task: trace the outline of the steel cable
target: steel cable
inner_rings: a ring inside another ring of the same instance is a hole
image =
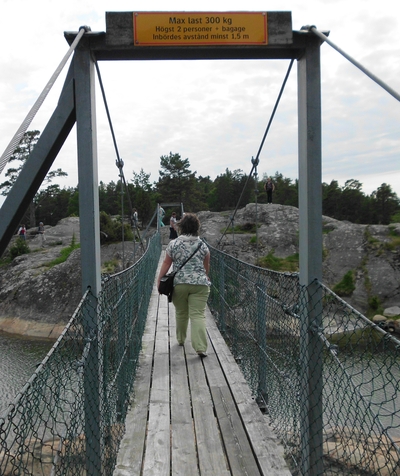
[[[304,26],[301,30],[307,30],[312,32],[328,44],[337,51],[359,69],[363,72],[371,79],[379,85],[384,89],[396,99],[400,102],[400,94],[395,91],[385,83],[372,73],[369,71],[353,58],[347,54],[340,48],[328,39],[328,37],[318,30],[317,30],[315,26]]]
[[[225,236],[230,225],[233,221],[241,202],[242,197],[249,181],[254,171],[259,163],[259,157],[265,142],[268,133],[274,117],[285,87],[291,71],[294,60],[293,58],[290,62],[289,66],[276,101],[269,121],[264,134],[259,148],[255,159],[252,157],[252,167],[247,179],[242,189],[242,191],[238,200],[233,214],[230,218],[230,222],[227,226],[223,234],[218,242],[218,246],[219,246],[224,236]]]
[[[0,173],[2,172],[28,128],[36,114],[40,108],[66,63],[78,44],[83,35],[91,29],[86,26],[81,26],[75,39],[71,45],[68,51],[51,77],[40,95],[34,104],[19,128],[6,148],[0,159]]]

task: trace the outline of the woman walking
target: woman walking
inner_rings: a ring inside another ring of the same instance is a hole
[[[174,290],[172,299],[176,312],[176,337],[179,345],[184,345],[186,339],[189,320],[191,324],[191,345],[200,357],[206,357],[207,343],[205,316],[205,311],[211,284],[208,276],[210,264],[210,254],[208,246],[199,238],[200,223],[197,216],[187,212],[178,224],[180,235],[169,243],[166,250],[166,255],[161,267],[158,278],[157,287],[159,286],[160,280],[169,270],[171,265],[177,268],[198,248],[197,252],[193,256],[176,274],[174,280]]]

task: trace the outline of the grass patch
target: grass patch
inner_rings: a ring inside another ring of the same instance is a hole
[[[66,261],[72,252],[76,249],[80,248],[80,244],[75,242],[75,235],[73,235],[71,243],[71,245],[67,247],[62,249],[60,252],[60,256],[51,261],[48,265],[49,268],[51,268],[62,263]]]
[[[374,347],[380,343],[383,339],[383,335],[378,331],[374,329],[370,328],[366,328],[355,330],[350,332],[333,334],[328,336],[329,343],[336,345],[344,350],[348,347],[352,348],[356,346],[367,348]]]
[[[390,251],[393,251],[400,247],[400,236],[396,235],[390,235],[391,239],[391,241],[387,243],[385,243],[385,248]]]
[[[368,227],[365,229],[364,236],[368,244],[374,247],[375,246],[380,244],[380,241],[371,235],[371,234]]]
[[[112,259],[114,260],[107,261],[103,264],[101,272],[105,274],[114,274],[119,264],[117,259]]]
[[[333,287],[333,292],[342,297],[345,296],[351,296],[351,295],[355,289],[355,282],[354,271],[350,270],[343,276],[342,280]]]
[[[259,259],[258,264],[259,266],[267,268],[276,271],[285,272],[283,271],[296,272],[299,270],[299,254],[297,253],[293,255],[283,258],[276,257],[274,254],[274,250],[272,250],[264,257]]]
[[[235,225],[233,228],[231,227],[226,230],[226,234],[252,234],[256,233],[257,228],[260,228],[261,224],[255,225],[257,224],[253,223],[248,222],[240,225]],[[222,232],[220,233],[225,233],[225,229],[224,229],[220,231]]]

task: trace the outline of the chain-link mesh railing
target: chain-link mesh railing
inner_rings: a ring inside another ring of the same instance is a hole
[[[104,476],[112,475],[120,441],[124,432],[124,422],[133,385],[152,288],[161,250],[160,236],[158,234],[151,239],[146,252],[137,263],[119,274],[105,278],[97,301],[88,290],[64,331],[42,363],[0,420],[0,476],[28,475],[41,476],[98,474]]]
[[[265,410],[276,432],[284,444],[288,463],[294,475],[400,475],[399,459],[400,455],[400,342],[359,313],[320,283],[313,283],[308,288],[300,286],[297,274],[275,272],[244,263],[211,247],[211,276],[212,286],[209,305],[220,329],[261,407]]]

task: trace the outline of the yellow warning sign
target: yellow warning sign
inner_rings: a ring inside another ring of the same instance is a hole
[[[268,44],[267,23],[267,12],[214,12],[210,13],[200,12],[133,12],[134,38],[135,45],[140,46],[209,45],[264,45]]]

